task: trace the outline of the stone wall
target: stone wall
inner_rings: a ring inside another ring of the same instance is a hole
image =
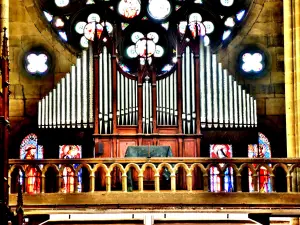
[[[38,11],[33,0],[10,0],[10,25],[9,38],[10,74],[10,107],[11,135],[12,139],[11,143],[11,147],[17,150],[22,139],[31,131],[37,132],[37,104],[40,99],[49,92],[65,73],[69,72],[71,63],[75,62],[75,58],[66,47],[59,42],[56,36],[43,20]],[[52,71],[44,77],[33,77],[28,75],[24,69],[23,62],[24,54],[33,47],[41,46],[49,52],[52,58],[53,66]],[[14,152],[13,157],[18,157],[18,152]]]
[[[252,95],[256,97],[257,101],[258,113],[259,131],[263,132],[270,139],[272,146],[272,150],[273,156],[285,156],[286,152],[285,121],[285,94],[284,85],[285,81],[284,72],[284,54],[283,31],[283,4],[282,0],[255,0],[252,6],[252,10],[244,26],[239,33],[226,49],[223,49],[219,52],[220,56],[220,60],[224,63],[224,67],[229,69],[230,74],[233,74],[238,81],[245,86]],[[250,45],[257,45],[268,53],[271,64],[268,73],[262,77],[257,79],[246,79],[236,72],[238,55],[243,49]]]

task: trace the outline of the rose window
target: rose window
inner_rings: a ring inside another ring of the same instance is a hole
[[[139,57],[140,59],[140,64],[144,65],[147,58],[148,63],[151,64],[152,60],[152,56],[157,58],[162,57],[164,53],[164,49],[159,45],[157,45],[159,38],[158,34],[155,32],[150,32],[145,36],[140,32],[134,32],[131,37],[132,42],[136,45],[132,45],[127,48],[127,54],[130,58],[134,58]]]
[[[100,24],[100,17],[99,15],[95,13],[91,13],[87,18],[87,22],[81,21],[77,22],[75,26],[75,30],[77,33],[82,35],[80,42],[81,47],[86,48],[88,47],[88,41],[93,41],[95,36],[95,31],[96,29],[96,34],[99,40],[103,31],[104,27],[106,27],[108,33],[111,34],[113,30],[113,29],[112,25],[108,22],[101,22]]]

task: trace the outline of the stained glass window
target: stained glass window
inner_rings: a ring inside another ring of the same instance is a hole
[[[63,28],[64,26],[64,22],[61,18],[57,17],[56,16],[53,22],[55,27],[58,28]]]
[[[25,65],[26,71],[27,71],[32,75],[39,75],[44,74],[48,72],[49,68],[48,63],[49,65],[49,58],[47,55],[47,54],[39,52],[29,52],[25,58]]]
[[[225,30],[227,31],[224,31],[222,38],[223,42],[225,40],[230,36],[231,32],[230,30]]]
[[[220,0],[220,1],[223,6],[229,7],[233,5],[234,1],[235,0]]]
[[[133,18],[140,14],[141,8],[141,4],[139,0],[121,0],[118,7],[118,11],[120,14],[126,18]]]
[[[253,0],[213,0],[209,1],[197,0],[186,1],[156,0],[118,0],[114,1],[108,0],[86,0],[82,1],[76,0],[55,0],[45,3],[45,0],[37,0],[40,4],[41,10],[53,29],[63,42],[67,42],[80,53],[82,47],[86,48],[87,41],[82,39],[82,35],[78,35],[79,33],[83,34],[84,27],[79,30],[75,28],[76,24],[90,13],[97,14],[103,20],[114,21],[115,24],[114,29],[119,30],[114,34],[129,35],[124,33],[127,26],[133,30],[141,21],[146,20],[156,23],[160,22],[160,24],[169,31],[169,28],[178,26],[177,21],[186,21],[192,33],[193,37],[207,35],[212,32],[213,34],[209,36],[210,40],[210,47],[214,50],[218,49],[222,44],[226,45],[237,33],[236,31],[241,28],[242,22],[246,17],[249,9]],[[185,32],[185,27],[182,23],[179,27],[180,35]],[[101,20],[83,20],[88,23],[93,22],[100,23],[104,29],[104,25],[99,21]],[[121,53],[126,55],[126,50],[122,49],[119,53],[122,58]],[[160,69],[166,64],[170,62],[160,63]],[[192,20],[188,17],[192,14],[196,15]],[[60,17],[58,21],[53,21],[55,17]],[[168,54],[166,51],[165,53],[163,58],[167,58]],[[119,46],[125,46],[121,42]],[[168,40],[177,39],[173,37]],[[144,30],[145,33],[151,30]],[[131,73],[136,70],[131,69]],[[133,24],[128,22],[132,20]]]
[[[50,22],[51,22],[53,18],[53,15],[49,14],[48,12],[44,11],[44,15],[49,23]]]
[[[22,141],[20,147],[20,159],[43,159],[43,155],[44,151],[43,146],[39,145],[38,144],[38,140],[37,136],[33,133],[31,133],[26,136]],[[27,181],[26,185],[25,183],[25,188],[27,193],[40,193],[41,177],[40,178],[41,175],[37,168],[29,167],[31,166],[27,165],[24,168],[26,173]],[[19,174],[20,175],[20,179],[19,181],[21,185],[22,185],[24,181],[24,177],[21,171]],[[39,167],[42,169],[42,166]]]
[[[55,0],[55,2],[56,6],[60,7],[64,7],[68,5],[69,4],[69,0]]]
[[[171,5],[169,1],[167,0],[149,0],[148,10],[151,17],[157,20],[161,20],[164,19],[170,15],[171,11]]]
[[[236,15],[237,20],[240,21],[242,20],[246,12],[246,10],[243,10],[239,11]]]
[[[59,31],[58,33],[62,40],[66,42],[68,41],[68,38],[66,32],[62,31]]]
[[[204,36],[206,34],[206,30],[205,25],[201,22],[202,20],[202,16],[198,13],[193,13],[189,15],[189,23],[188,25],[190,30],[193,37],[194,39],[197,35],[200,36]],[[183,28],[179,28],[182,30],[183,32]],[[184,25],[183,23],[182,26]]]
[[[75,187],[75,175],[73,169],[70,167],[65,167],[63,171],[63,177],[61,185],[61,192],[66,193],[71,193],[75,191],[75,188],[77,188],[78,192],[81,192],[82,188],[82,170],[79,171],[78,176],[78,185],[79,186]],[[62,159],[80,159],[82,156],[82,149],[80,145],[63,145],[59,146],[59,158]],[[78,164],[73,164],[75,170],[78,166]]]
[[[270,143],[266,136],[263,134],[259,132],[258,135],[258,144],[259,145],[255,144],[248,145],[248,157],[251,158],[271,158],[271,148]],[[272,192],[271,181],[269,173],[265,167],[260,167],[259,171],[257,172],[258,178],[258,190],[261,192]],[[252,176],[252,173],[249,169],[249,191],[252,192],[254,191],[254,184]],[[254,167],[256,167],[256,164],[254,164]]]
[[[222,189],[221,184],[221,179],[219,170],[215,167],[210,168],[210,188],[211,192],[218,192],[223,190],[227,192],[232,192],[234,188],[233,173],[233,169],[229,167],[224,171],[224,178],[223,182],[224,186]],[[213,158],[232,158],[232,145],[226,144],[213,144],[211,145],[210,146],[210,157]],[[220,164],[221,167],[225,166],[223,165],[225,164]]]
[[[162,57],[164,53],[164,49],[159,45],[155,44],[157,43],[159,39],[159,35],[157,33],[153,32],[149,32],[146,36],[140,32],[134,32],[131,36],[131,41],[135,43],[135,45],[132,45],[128,47],[126,51],[128,56],[128,57],[132,58],[141,57],[140,62],[143,66],[146,62],[145,58],[147,58],[149,64],[151,64],[152,60],[151,56],[158,57]]]
[[[101,22],[101,20],[99,14],[95,13],[90,13],[92,14],[89,14],[86,20],[88,22],[83,21],[79,21],[75,24],[74,29],[78,34],[83,35],[80,39],[80,43],[81,47],[86,48],[88,47],[88,42],[90,41],[88,40],[93,41],[95,36],[95,28],[96,30],[98,39],[100,39],[104,29],[105,28],[110,35],[113,31],[113,27],[111,23],[107,22]]]
[[[233,18],[234,17],[230,17],[228,18],[227,18],[225,22],[224,21],[225,26],[230,27],[234,27],[235,26],[235,22]]]
[[[242,63],[241,67],[243,70],[243,71],[247,73],[252,72],[261,72],[264,68],[263,60],[263,56],[262,54],[257,52],[253,53],[252,53],[247,52],[242,55]]]

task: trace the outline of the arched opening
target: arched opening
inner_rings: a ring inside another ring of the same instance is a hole
[[[242,192],[249,192],[249,182],[253,183],[252,179],[252,174],[250,168],[247,166],[245,166],[240,173],[241,173],[241,186]]]
[[[41,173],[38,168],[31,166],[26,166],[26,178],[28,179],[25,179],[26,193],[33,194],[40,193],[41,191]]]
[[[100,166],[95,172],[95,191],[105,191],[106,189],[106,173],[103,167]]]
[[[127,174],[127,191],[131,192],[132,191],[137,191],[138,189],[138,173],[139,173],[137,169],[135,168],[137,167],[131,166],[128,171]]]
[[[122,173],[120,169],[116,165],[111,172],[110,174],[111,176],[111,190],[114,191],[121,191],[122,189]]]
[[[265,135],[260,132],[258,134],[258,144],[254,144],[248,145],[248,157],[251,158],[265,158],[270,159],[271,157],[271,147],[270,143],[268,139]],[[264,166],[260,166],[258,171],[257,172],[257,176],[258,176],[257,180],[258,190],[261,192],[272,192],[271,181],[269,173],[265,167]],[[249,169],[249,191],[252,192],[254,191],[254,186],[253,182],[252,173]],[[254,164],[252,165],[255,167],[258,165]]]
[[[58,172],[53,167],[49,167],[46,172],[45,175],[45,192],[48,193],[54,193],[59,191],[58,188]]]
[[[22,187],[22,191],[25,192],[25,184],[24,180],[25,174],[22,170],[18,168],[14,168],[14,169],[11,174],[11,179],[10,190],[12,194],[14,193],[18,193],[19,187],[20,184]]]
[[[154,179],[155,171],[149,166],[147,167],[146,167],[144,172],[143,175],[143,186],[144,190],[149,190],[154,191],[155,189]]]
[[[29,133],[22,141],[20,147],[20,159],[30,160],[37,159],[43,159],[44,151],[43,146],[39,145],[38,144],[38,139],[36,134],[32,133]],[[25,165],[24,167],[26,174],[26,179],[27,177],[26,181],[21,173],[20,176],[20,181],[22,182],[27,181],[23,184],[25,184],[25,188],[26,192],[31,194],[40,193],[41,191],[41,173],[38,168],[34,167],[30,165]],[[42,167],[41,165],[40,168]]]
[[[192,184],[193,190],[204,190],[204,178],[202,170],[197,166],[195,166],[194,170],[192,172]]]
[[[78,175],[78,183],[81,182],[81,191],[84,192],[89,192],[90,184],[90,174],[87,168],[83,167],[82,168],[79,172],[81,171],[81,179]]]
[[[186,170],[182,167],[184,166],[179,166],[177,170],[176,172],[175,170],[176,178],[176,190],[187,190],[187,176],[186,178],[187,173]]]
[[[215,166],[210,168],[210,191],[213,192],[225,191],[226,192],[232,192],[234,189],[234,183],[233,168],[227,166],[223,164],[219,164],[221,170],[222,169],[226,166],[222,175],[221,171],[216,167]],[[210,146],[210,157],[213,158],[232,158],[232,145],[226,144],[213,144],[211,145]]]
[[[278,192],[287,192],[287,180],[286,175],[287,175],[285,171],[282,167],[278,167],[273,171],[275,178],[275,191]]]
[[[73,168],[71,167],[72,166],[66,165],[62,172],[61,179],[62,177],[60,186],[62,194],[63,193],[71,193],[75,192],[75,172]]]

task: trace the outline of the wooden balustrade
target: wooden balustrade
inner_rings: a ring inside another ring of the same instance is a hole
[[[224,192],[224,179],[226,168],[231,168],[234,185],[233,192],[249,192],[249,178],[251,175],[254,186],[254,192],[259,192],[258,184],[260,175],[259,172],[261,167],[265,168],[268,172],[272,192],[292,192],[296,182],[297,170],[300,166],[300,159],[285,159],[279,158],[265,159],[234,158],[230,159],[193,158],[104,158],[82,159],[56,159],[34,160],[19,160],[13,159],[9,160],[9,176],[10,194],[18,181],[20,173],[24,175],[23,185],[27,184],[30,177],[27,173],[34,168],[35,174],[33,179],[40,179],[40,187],[33,194],[49,192],[62,192],[60,186],[64,179],[63,171],[67,167],[72,173],[74,189],[67,192],[84,192],[104,191],[109,192],[118,191],[127,192],[129,189],[129,172],[132,173],[131,180],[135,184],[137,192],[144,192],[147,180],[151,187],[148,191],[159,192],[164,191],[175,192],[184,190],[188,192],[193,192],[197,191],[208,192],[212,190],[210,186],[211,168],[217,168],[219,172],[219,177],[221,189],[219,191]],[[77,188],[78,184],[79,172],[85,169],[85,173],[81,175],[82,184],[85,187],[80,190]],[[163,179],[166,169],[169,176],[167,180]],[[55,179],[50,182],[49,170]]]

